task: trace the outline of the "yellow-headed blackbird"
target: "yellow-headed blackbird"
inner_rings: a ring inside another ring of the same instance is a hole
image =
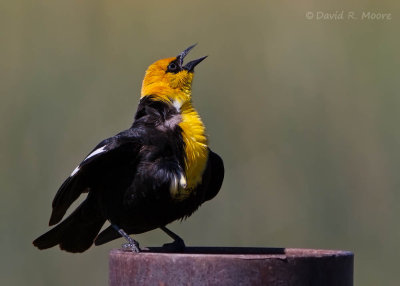
[[[194,67],[207,57],[203,57],[183,64],[183,60],[194,44],[175,57],[160,60],[152,64],[147,70],[142,84],[141,97],[132,127],[99,143],[62,184],[53,201],[49,225],[60,223],[32,243],[41,250],[59,245],[61,249],[70,252],[83,252],[93,244],[100,245],[122,236],[128,241],[127,247],[133,251],[139,252],[138,244],[127,234],[137,234],[159,228],[173,238],[177,246],[184,246],[183,240],[164,226],[176,220],[188,217],[204,202],[215,197],[221,187],[224,175],[223,160],[209,148],[204,124],[192,104],[191,95],[191,86],[193,78]],[[70,216],[59,223],[72,203],[83,193],[87,193],[87,197]],[[107,219],[111,225],[98,234]]]

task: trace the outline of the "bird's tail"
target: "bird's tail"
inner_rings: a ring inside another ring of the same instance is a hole
[[[40,249],[46,249],[54,246],[59,245],[61,249],[70,252],[82,252],[88,249],[92,245],[95,238],[105,222],[105,220],[98,211],[96,207],[90,205],[88,200],[86,199],[72,214],[59,224],[49,231],[39,237],[33,241],[33,244]]]
[[[121,237],[121,235],[111,226],[110,226],[105,229],[96,237],[94,242],[96,246],[101,245],[108,242]]]

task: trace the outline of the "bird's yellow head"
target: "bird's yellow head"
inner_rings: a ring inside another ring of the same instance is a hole
[[[206,56],[189,62],[185,65],[183,65],[184,58],[195,45],[193,45],[181,52],[178,56],[159,60],[148,67],[142,85],[141,97],[148,96],[153,96],[159,99],[169,101],[177,98],[181,99],[190,98],[191,92],[191,86],[193,78],[194,67],[206,58]]]

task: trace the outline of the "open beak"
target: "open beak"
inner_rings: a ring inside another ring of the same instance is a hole
[[[197,65],[206,58],[208,57],[206,56],[200,58],[189,62],[185,65],[184,64],[183,69],[188,70],[186,71],[192,72],[194,71],[194,67]],[[194,44],[186,49],[177,56],[177,58],[179,62],[181,67],[182,67],[183,61],[186,56],[197,44]]]
[[[184,69],[190,71],[188,72],[192,72],[194,71],[194,67],[197,65],[206,58],[208,57],[206,56],[200,58],[189,62],[183,67]]]

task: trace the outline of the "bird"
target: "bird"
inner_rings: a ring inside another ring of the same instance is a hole
[[[73,171],[58,190],[52,202],[52,211],[48,225],[54,227],[33,241],[33,245],[40,249],[47,249],[58,245],[61,250],[74,253],[84,252],[93,245],[100,245],[121,237],[126,239],[123,249],[134,252],[142,251],[137,241],[130,236],[159,228],[174,240],[163,246],[182,251],[185,246],[183,239],[166,227],[171,222],[185,219],[194,213],[203,203],[212,199],[217,195],[222,185],[225,170],[222,158],[210,149],[204,123],[193,105],[192,98],[192,84],[195,67],[208,56],[202,57],[184,64],[184,59],[196,44],[187,48],[177,56],[159,60],[149,66],[143,79],[139,103],[131,127],[99,143]],[[66,218],[62,220],[72,203],[82,195],[86,196],[80,205]],[[107,221],[110,225],[102,230]]]

